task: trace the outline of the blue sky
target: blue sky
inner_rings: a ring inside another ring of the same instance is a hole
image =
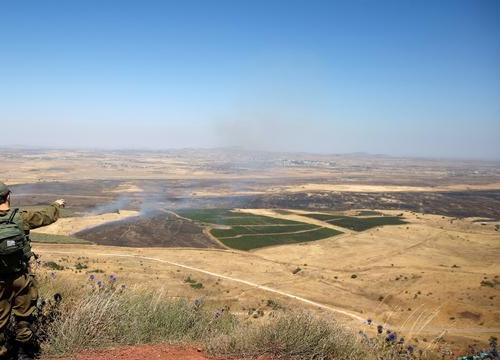
[[[6,1],[0,0],[0,120],[13,128],[2,137],[0,145],[24,145],[58,147],[147,148],[242,146],[255,149],[338,153],[363,152],[432,157],[500,158],[500,2],[495,0],[455,1],[364,0],[338,1],[275,0],[133,1]]]

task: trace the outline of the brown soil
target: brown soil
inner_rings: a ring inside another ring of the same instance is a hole
[[[147,359],[170,360],[176,360],[180,359],[189,360],[206,360],[211,359],[198,350],[194,349],[175,347],[167,345],[143,345],[137,346],[122,347],[108,350],[92,351],[88,351],[62,358],[45,358],[45,360],[128,360],[142,360]]]

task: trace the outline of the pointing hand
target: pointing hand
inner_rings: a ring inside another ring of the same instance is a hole
[[[63,199],[59,199],[54,202],[54,203],[58,205],[60,206],[58,207],[64,208],[66,204],[65,200]]]

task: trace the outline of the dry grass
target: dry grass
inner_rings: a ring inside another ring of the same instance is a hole
[[[57,222],[45,227],[40,228],[35,230],[33,233],[59,235],[64,235],[66,236],[74,234],[85,229],[111,222],[122,220],[136,216],[138,213],[137,211],[121,210],[120,213],[108,213],[97,215],[91,215],[74,217],[60,218]]]
[[[46,296],[56,291],[62,293],[64,300],[56,312],[55,320],[43,331],[47,339],[43,345],[45,354],[66,355],[89,349],[97,349],[120,345],[132,345],[154,343],[171,343],[201,346],[210,354],[223,357],[252,358],[264,355],[277,359],[407,359],[416,358],[394,345],[389,347],[383,339],[371,339],[353,334],[336,322],[321,319],[308,312],[277,311],[269,318],[251,322],[244,322],[223,309],[217,310],[208,309],[201,299],[193,302],[169,298],[162,290],[126,289],[111,279],[106,283],[96,283],[91,281],[83,286],[65,278],[57,279],[50,276],[42,277],[41,293]]]

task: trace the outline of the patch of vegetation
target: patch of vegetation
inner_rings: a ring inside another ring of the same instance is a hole
[[[356,231],[363,231],[372,228],[380,226],[393,225],[400,225],[408,223],[397,216],[380,216],[364,218],[357,217],[353,216],[349,216],[328,214],[313,213],[311,214],[306,214],[305,216],[319,220],[324,221],[330,224],[350,229]]]
[[[45,234],[41,233],[31,232],[30,237],[31,241],[37,243],[43,243],[66,244],[92,244],[92,242],[74,237],[70,236],[61,235]]]
[[[295,214],[292,212],[287,210],[279,209],[275,209],[277,210],[273,210],[277,213],[282,215],[286,215]]]
[[[100,269],[96,269],[92,270],[86,272],[88,273],[104,273],[104,271]]]
[[[59,270],[64,270],[64,266],[60,265],[53,261],[50,261],[46,262],[42,265],[45,267],[52,270],[56,270],[61,271]]]
[[[75,269],[77,270],[81,270],[86,269],[89,267],[86,264],[78,263],[75,265]]]
[[[191,287],[195,289],[199,289],[203,288],[203,284],[202,283],[197,281],[193,279],[189,276],[183,281],[186,283],[190,284]]]
[[[319,226],[308,224],[297,223],[297,224],[286,225],[254,226],[233,226],[229,229],[212,229],[211,233],[218,238],[231,237],[241,235],[262,234],[288,233],[292,232],[310,230],[319,228]]]
[[[363,218],[351,217],[343,217],[332,220],[329,220],[328,223],[356,231],[362,231],[367,230],[371,228],[382,226],[391,225],[399,225],[406,224],[407,222],[398,217],[389,217],[391,216]]]
[[[487,280],[482,280],[480,284],[481,286],[485,287],[489,287],[493,288],[495,287],[495,283],[493,281]]]
[[[282,307],[277,301],[272,299],[268,299],[266,303],[266,306],[271,308],[273,310],[278,310],[283,309],[283,305]]]
[[[374,216],[381,215],[383,214],[377,211],[367,210],[361,210],[356,214],[359,216]]]
[[[176,212],[181,216],[198,222],[211,224],[226,225],[259,225],[282,224],[301,224],[301,223],[293,221],[274,218],[270,217],[237,212],[233,212],[229,210],[221,209],[192,209],[188,210],[181,210]]]
[[[262,247],[276,245],[293,244],[298,243],[318,240],[342,234],[339,231],[327,228],[318,228],[320,229],[300,233],[267,235],[259,235],[255,236],[249,235],[236,238],[220,239],[220,241],[229,247],[241,250],[250,250]]]
[[[324,221],[328,221],[336,219],[340,217],[340,215],[327,214],[317,213],[311,213],[303,215],[317,220]]]

